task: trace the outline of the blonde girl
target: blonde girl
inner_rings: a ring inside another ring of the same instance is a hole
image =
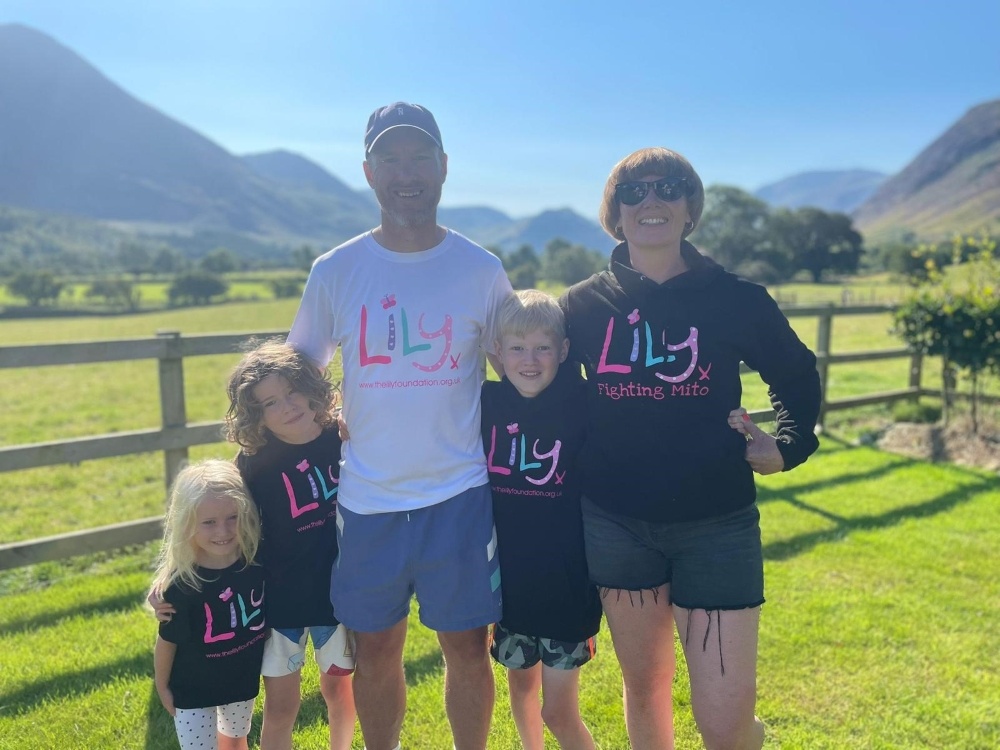
[[[261,535],[258,514],[238,470],[231,462],[210,459],[184,468],[175,480],[164,525],[165,532],[150,596],[161,594],[173,607],[160,626],[154,650],[155,684],[161,702],[173,718],[182,750],[193,748],[246,750],[266,638],[263,569],[253,563]]]

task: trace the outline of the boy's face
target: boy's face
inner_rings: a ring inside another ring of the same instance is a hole
[[[567,358],[570,340],[564,338],[560,341],[549,332],[541,330],[535,330],[523,336],[504,335],[497,344],[497,350],[506,376],[522,397],[529,398],[535,397],[551,384],[557,373],[559,365]]]

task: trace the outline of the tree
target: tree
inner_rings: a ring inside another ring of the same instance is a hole
[[[220,276],[202,271],[194,271],[179,275],[174,281],[168,291],[170,305],[195,304],[209,304],[212,298],[225,294],[228,289],[228,284]]]
[[[270,280],[269,282],[272,292],[277,299],[292,298],[296,298],[301,296],[303,287],[301,280],[294,278],[283,277]]]
[[[729,186],[712,186],[706,190],[704,212],[695,233],[695,243],[729,270],[740,272],[740,266],[749,262],[773,264],[775,258],[769,234],[769,208],[765,202],[738,188]],[[771,267],[767,272],[780,275],[780,269]]]
[[[26,299],[30,306],[38,306],[43,302],[49,301],[54,302],[59,296],[64,286],[62,282],[56,280],[53,272],[45,270],[37,271],[21,271],[14,275],[6,285],[11,295]]]
[[[779,209],[772,214],[768,227],[779,255],[787,258],[788,265],[792,271],[804,270],[809,273],[814,283],[819,283],[825,270],[837,273],[854,273],[857,269],[862,250],[862,237],[853,227],[849,216],[839,213],[828,213],[812,206],[795,210]]]
[[[211,274],[220,274],[231,273],[239,268],[239,260],[235,254],[227,248],[220,247],[211,251],[200,260],[199,265],[202,270]]]
[[[309,271],[314,261],[318,254],[310,245],[303,245],[293,251],[291,255],[295,267],[305,271]]]
[[[107,278],[97,280],[92,283],[84,295],[89,299],[102,298],[108,306],[121,306],[133,311],[138,310],[141,294],[135,290],[132,283],[125,279],[115,279]]]
[[[531,244],[522,244],[518,249],[501,258],[509,279],[513,287],[517,289],[526,289],[533,288],[537,285],[538,273],[542,265]]]
[[[553,282],[569,285],[585,279],[606,266],[608,260],[596,251],[588,249],[580,245],[573,245],[559,237],[550,241],[546,246],[542,261],[542,277]]]
[[[170,247],[164,246],[157,251],[151,262],[151,268],[153,272],[161,274],[171,274],[178,273],[186,267],[188,261],[178,252]]]
[[[957,239],[954,246],[967,249],[971,240],[977,249],[975,255],[968,253],[946,271],[930,266],[927,280],[912,291],[894,313],[894,331],[915,350],[925,354],[942,357],[944,420],[948,419],[955,369],[968,371],[972,384],[972,417],[973,433],[978,432],[978,403],[980,375],[988,371],[1000,375],[1000,259],[995,257],[996,242],[987,237]]]
[[[119,264],[121,265],[122,269],[131,274],[137,279],[144,273],[149,272],[152,267],[152,261],[149,249],[145,246],[136,242],[127,241],[122,243],[119,247],[117,252]]]

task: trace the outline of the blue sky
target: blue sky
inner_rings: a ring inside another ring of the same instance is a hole
[[[285,148],[312,159],[355,188],[365,186],[361,168],[363,127],[373,108],[399,99],[422,103],[436,114],[450,161],[443,205],[491,205],[518,217],[565,206],[593,219],[605,178],[616,161],[637,148],[661,144],[686,154],[707,184],[725,183],[751,190],[804,170],[861,168],[897,172],[973,105],[1000,97],[1000,2],[994,0],[909,1],[855,0],[759,0],[755,2],[600,2],[380,0],[272,0],[0,0],[0,23],[18,22],[42,31],[77,52],[130,93],[237,154]]]

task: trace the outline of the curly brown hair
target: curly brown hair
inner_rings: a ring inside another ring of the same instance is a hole
[[[336,390],[322,371],[304,355],[280,339],[271,339],[261,343],[251,340],[248,344],[254,348],[247,351],[230,375],[227,387],[230,404],[225,419],[225,435],[228,440],[239,445],[245,454],[252,455],[267,443],[267,431],[263,423],[263,408],[254,397],[253,390],[262,380],[271,375],[277,375],[286,379],[294,390],[306,396],[309,402],[309,408],[316,412],[316,421],[323,429],[335,424],[334,409],[337,403]]]

